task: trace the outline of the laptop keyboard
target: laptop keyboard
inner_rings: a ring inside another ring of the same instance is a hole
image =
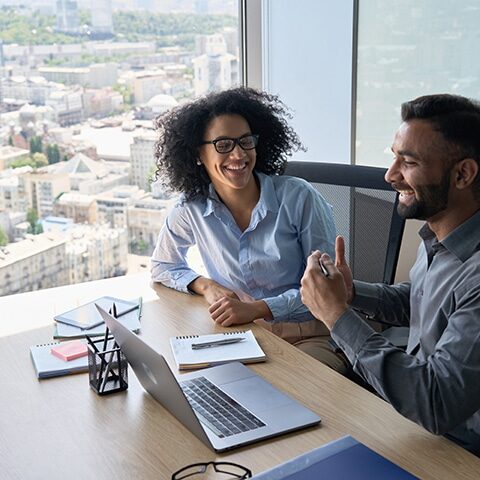
[[[223,438],[236,434],[256,429],[266,425],[263,422],[220,389],[204,377],[198,377],[191,380],[181,382],[181,387],[183,391],[200,420],[214,432],[218,437]]]

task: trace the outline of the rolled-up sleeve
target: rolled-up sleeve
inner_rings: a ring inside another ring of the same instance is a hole
[[[195,244],[193,232],[186,217],[186,212],[181,204],[177,204],[171,209],[159,234],[154,252],[151,261],[151,274],[153,282],[158,282],[168,287],[184,292],[189,293],[188,285],[200,275],[189,267],[186,260],[186,256],[189,248]]]

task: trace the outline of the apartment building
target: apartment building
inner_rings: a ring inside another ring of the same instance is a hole
[[[100,88],[110,86],[117,82],[118,76],[117,64],[113,62],[105,63],[92,64],[87,67],[38,67],[39,74],[50,81],[61,83],[68,85],[79,85],[92,88]]]
[[[74,87],[70,88],[67,88],[53,92],[46,101],[46,105],[51,107],[53,109],[55,116],[55,121],[62,126],[66,126],[80,123],[83,119],[83,112],[82,91],[80,87]]]
[[[6,295],[69,284],[68,267],[66,260],[66,236],[49,233],[36,235],[30,235],[24,240],[15,243],[11,243],[0,249],[0,295]]]
[[[86,118],[95,117],[105,117],[115,112],[119,112],[123,105],[123,99],[122,95],[114,91],[110,86],[105,88],[97,89],[85,89],[83,95],[83,99],[84,113]]]
[[[29,150],[8,145],[6,146],[0,146],[0,171],[7,169],[14,161],[26,159],[31,155]]]
[[[54,203],[53,208],[53,215],[60,217],[73,219],[73,222],[77,224],[82,224],[84,223],[93,224],[97,222],[98,215],[97,210],[97,204],[94,196],[73,192],[62,194]]]
[[[26,77],[22,75],[17,75],[15,76],[6,77],[1,79],[1,83],[2,93],[5,98],[20,100],[36,105],[45,105],[47,99],[54,91],[58,90],[59,86],[58,84],[47,80],[41,76],[32,76]]]
[[[56,198],[62,194],[71,190],[70,179],[68,173],[50,173],[44,170],[38,170],[33,172],[27,173],[20,177],[20,186],[27,200],[29,207],[36,210],[40,218],[53,214],[53,206]]]
[[[152,131],[151,132],[145,131],[144,133],[137,135],[133,138],[133,142],[130,147],[131,155],[131,167],[130,176],[132,185],[137,185],[142,189],[146,191],[150,190],[150,178],[155,168],[154,149],[155,143],[158,139],[158,134]]]
[[[156,199],[149,193],[141,199],[134,202],[134,204],[128,207],[128,234],[132,247],[132,251],[136,251],[141,246],[142,251],[135,252],[144,255],[151,255],[155,246],[158,234],[167,214],[167,209],[173,200],[160,199]]]
[[[140,105],[146,103],[153,97],[158,94],[169,90],[170,86],[167,80],[166,74],[163,70],[157,69],[158,70],[144,71],[140,73],[134,73],[132,81],[135,105]]]
[[[66,261],[69,273],[69,283],[76,283],[123,275],[127,272],[128,241],[127,230],[123,228],[111,228],[106,225],[76,225],[67,232],[68,240],[66,251]]]
[[[97,195],[96,199],[98,210],[98,223],[102,224],[106,224],[113,228],[126,228],[128,225],[128,207],[134,204],[138,200],[145,196],[145,191],[140,189],[135,185],[129,185],[127,186],[117,187],[105,193]]]
[[[193,59],[194,75],[194,91],[196,96],[202,95],[211,91],[225,89],[231,87],[239,82],[238,66],[238,58],[227,51],[227,44],[222,34],[214,34],[206,36],[204,49],[205,53]]]
[[[15,212],[26,212],[28,207],[27,200],[20,185],[19,176],[13,174],[7,177],[0,177],[0,211]]]

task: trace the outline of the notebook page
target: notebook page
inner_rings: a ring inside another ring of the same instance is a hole
[[[239,331],[197,336],[188,336],[172,337],[170,341],[173,353],[177,364],[180,369],[186,369],[204,367],[234,361],[248,362],[261,361],[265,360],[265,354],[259,345],[254,335],[250,329],[246,331]],[[201,349],[196,350],[192,349],[192,344],[197,343],[212,342],[225,339],[237,338],[238,337],[245,338],[241,342]]]

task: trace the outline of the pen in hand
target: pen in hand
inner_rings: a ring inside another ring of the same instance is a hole
[[[322,261],[319,258],[319,264],[323,274],[324,274],[325,277],[329,277],[329,273]]]
[[[242,341],[246,339],[243,337],[235,337],[233,338],[223,339],[221,340],[208,342],[196,343],[192,343],[191,348],[194,350],[214,347],[219,346],[227,345],[237,343]]]

